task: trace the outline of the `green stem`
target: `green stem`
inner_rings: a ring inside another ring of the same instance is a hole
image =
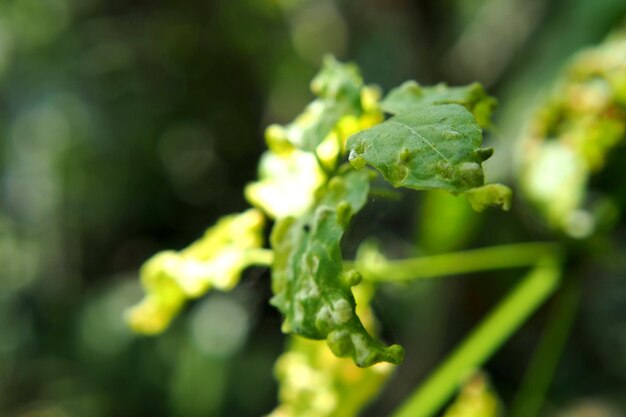
[[[398,260],[388,260],[381,255],[377,253],[369,259],[367,254],[352,262],[345,262],[343,266],[347,269],[356,267],[366,280],[377,282],[393,282],[432,278],[457,274],[528,266],[536,264],[537,260],[543,257],[556,255],[558,251],[558,244],[542,242],[530,242],[526,243],[512,244],[430,256]]]
[[[580,297],[580,280],[570,280],[559,293],[554,305],[550,311],[549,318],[540,343],[534,353],[523,379],[517,394],[512,403],[510,417],[522,417],[539,415],[546,394],[549,388],[565,345],[571,330]]]
[[[560,269],[553,256],[540,260],[535,267],[466,339],[407,401],[394,413],[392,417],[431,417],[453,395],[465,378],[482,365],[540,305],[556,289],[560,275]]]

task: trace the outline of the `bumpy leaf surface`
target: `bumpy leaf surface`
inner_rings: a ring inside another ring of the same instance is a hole
[[[278,359],[275,369],[279,384],[279,396],[280,404],[268,417],[355,417],[367,403],[373,400],[395,368],[388,363],[380,363],[367,368],[358,368],[349,358],[337,358],[323,341],[306,339],[292,334],[286,351]],[[370,303],[374,290],[373,286],[363,283],[353,288],[357,307],[357,313],[367,330],[373,332],[375,323]]]
[[[364,171],[350,171],[334,177],[321,192],[317,203],[310,213],[297,219],[289,218],[279,221],[272,232],[271,240],[275,255],[273,267],[273,290],[275,294],[271,301],[286,317],[283,329],[311,339],[325,339],[333,353],[340,357],[351,357],[358,366],[365,367],[383,361],[398,364],[402,359],[404,350],[399,346],[386,347],[367,332],[355,312],[355,301],[350,288],[360,282],[360,275],[355,271],[343,272],[340,241],[352,216],[365,204],[369,188],[369,174]]]
[[[417,189],[441,189],[454,193],[459,193],[484,185],[484,176],[481,163],[493,154],[491,149],[481,149],[482,132],[473,115],[465,108],[459,104],[418,105],[408,112],[395,116],[380,124],[351,136],[348,140],[349,158],[352,165],[357,169],[368,164],[379,170],[393,186]]]

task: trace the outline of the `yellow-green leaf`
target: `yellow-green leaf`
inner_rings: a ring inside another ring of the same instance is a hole
[[[278,154],[268,150],[262,157],[259,166],[259,180],[246,186],[245,195],[248,201],[253,205],[261,209],[271,217],[277,219],[293,216],[299,216],[308,211],[314,202],[315,191],[325,182],[326,176],[313,154],[295,149]]]
[[[180,252],[166,251],[156,254],[143,265],[140,272],[141,281],[147,295],[139,304],[127,311],[127,319],[131,327],[138,333],[153,334],[163,331],[188,299],[200,297],[212,288],[225,291],[232,289],[237,284],[244,269],[253,264],[269,261],[264,259],[267,253],[260,250],[262,243],[263,215],[257,210],[251,209],[243,213],[226,216],[219,220],[216,225],[208,229],[202,238]]]

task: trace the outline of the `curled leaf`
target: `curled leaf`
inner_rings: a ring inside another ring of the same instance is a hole
[[[364,171],[350,171],[333,178],[325,189],[321,190],[318,202],[308,214],[297,219],[289,218],[279,221],[273,230],[271,241],[275,256],[272,272],[272,288],[275,295],[270,302],[286,316],[283,329],[311,339],[326,339],[331,351],[338,357],[351,357],[358,366],[365,367],[383,361],[397,364],[402,360],[403,352],[401,346],[386,347],[367,332],[355,312],[355,302],[350,287],[359,283],[358,272],[343,272],[340,241],[351,218],[365,203],[369,187],[369,174]]]
[[[292,335],[288,344],[287,351],[280,356],[276,364],[276,375],[279,382],[279,395],[280,405],[271,413],[269,417],[354,417],[369,402],[373,399],[390,375],[394,368],[386,363],[380,363],[368,368],[359,368],[349,359],[335,357],[323,341],[312,340]],[[357,304],[357,312],[368,331],[374,331],[373,315],[369,303],[373,293],[373,286],[360,285],[354,288],[354,294]]]
[[[263,243],[262,230],[264,222],[262,214],[257,210],[251,209],[243,213],[226,216],[219,220],[216,225],[208,229],[202,238],[180,252],[166,251],[156,254],[143,265],[140,272],[141,282],[147,294],[142,301],[127,312],[128,323],[137,333],[154,334],[163,331],[188,299],[201,296],[211,289],[230,290],[238,283],[242,271],[247,267],[260,261],[260,249]]]

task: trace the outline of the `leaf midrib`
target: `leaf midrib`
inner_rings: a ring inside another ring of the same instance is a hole
[[[413,134],[419,138],[424,142],[431,147],[431,149],[435,152],[440,156],[447,162],[450,163],[450,160],[435,147],[433,143],[432,143],[410,126],[404,123],[399,122],[394,120],[389,120],[390,123],[396,124],[401,126],[407,129]]]

